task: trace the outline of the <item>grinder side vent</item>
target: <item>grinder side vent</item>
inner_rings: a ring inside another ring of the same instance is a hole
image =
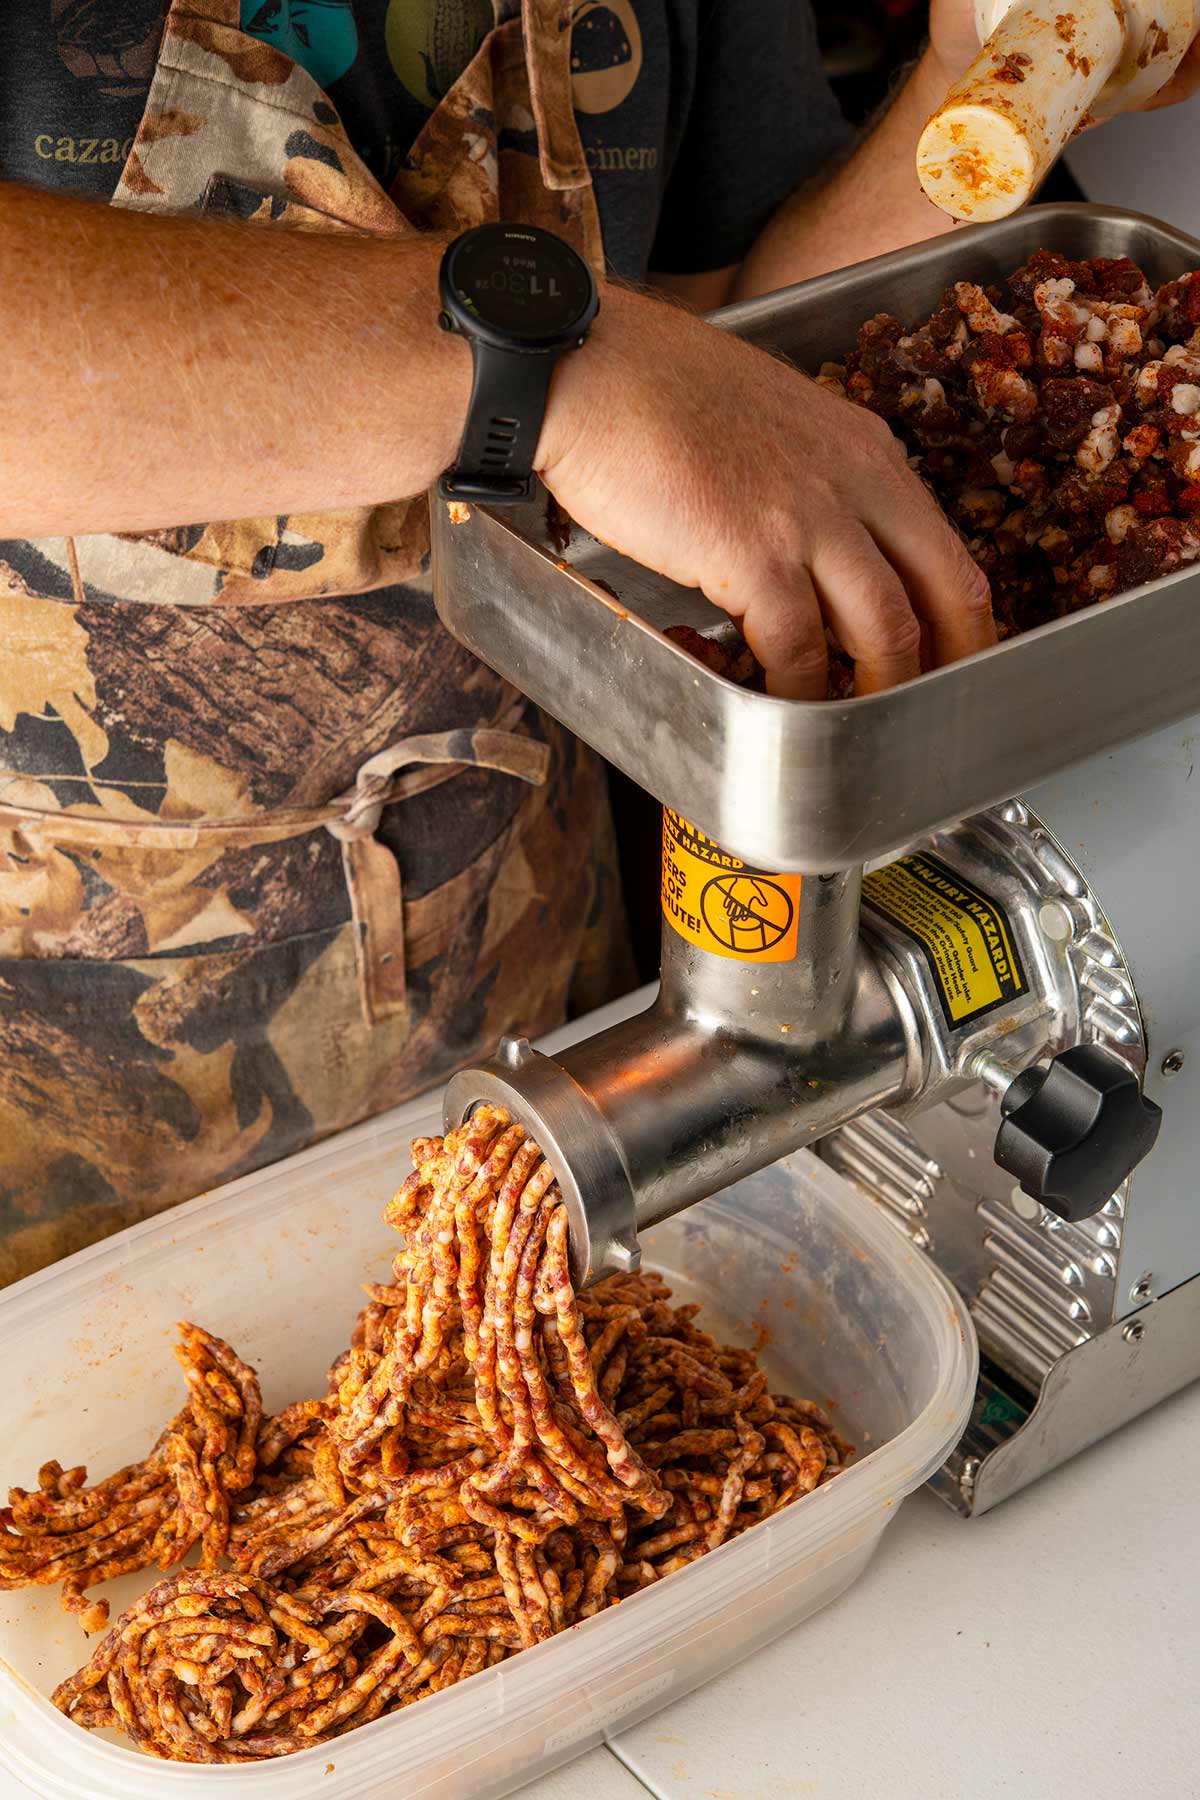
[[[841,1128],[820,1146],[821,1156],[868,1192],[949,1275],[971,1308],[985,1355],[1036,1392],[1058,1357],[1112,1323],[1126,1201],[1123,1187],[1091,1218],[1072,1223],[1001,1193],[987,1179],[1000,1114],[993,1103],[965,1109],[946,1104],[918,1113],[907,1126],[880,1114],[869,1114]],[[1030,908],[1051,905],[1071,926],[1061,949],[1067,1037],[1100,1043],[1140,1076],[1145,1068],[1145,1040],[1136,991],[1118,940],[1087,883],[1061,845],[1021,800],[971,822],[1024,878]],[[953,832],[934,842],[953,858]]]
[[[1098,1300],[1102,1304],[1112,1284],[1113,1263],[1079,1227],[1052,1228],[1060,1223],[1046,1215],[1039,1221],[1021,1219],[1006,1202],[974,1196],[922,1147],[906,1125],[877,1112],[850,1122],[820,1144],[821,1158],[869,1194],[914,1243],[933,1257],[962,1291],[972,1311],[984,1353],[1037,1391],[1046,1372],[1064,1352],[1092,1335]],[[978,1124],[979,1154],[988,1158],[997,1123],[990,1109]]]
[[[1059,1293],[1036,1285],[1009,1268],[997,1267],[986,1278],[970,1306],[981,1342],[997,1362],[1039,1388],[1045,1373],[1066,1351],[1086,1341],[1092,1335],[1085,1322],[1066,1316],[1059,1310]]]
[[[861,1187],[884,1208],[917,1247],[931,1253],[933,1244],[927,1221],[936,1183],[944,1178],[939,1164],[925,1153],[902,1124],[882,1114],[872,1112],[837,1131],[820,1146],[821,1159]]]

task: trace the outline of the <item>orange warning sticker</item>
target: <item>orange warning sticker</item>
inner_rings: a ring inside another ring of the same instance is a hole
[[[801,889],[800,875],[766,873],[729,854],[676,813],[664,807],[661,902],[665,917],[681,936],[704,951],[745,962],[788,962],[796,956]]]

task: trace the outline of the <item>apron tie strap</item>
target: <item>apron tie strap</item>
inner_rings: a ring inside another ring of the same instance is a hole
[[[400,769],[421,763],[492,768],[539,786],[546,782],[550,755],[548,744],[504,730],[481,728],[412,736],[385,749],[360,766],[354,789],[345,797],[340,816],[325,821],[327,830],[341,842],[344,872],[355,926],[355,948],[361,1010],[369,1027],[405,1012],[407,1004],[403,879],[395,854],[374,835]]]
[[[358,770],[354,789],[333,804],[343,807],[340,816],[325,821],[327,830],[343,844],[372,837],[392,796],[394,778],[400,769],[414,765],[445,764],[484,767],[507,773],[538,786],[545,782],[549,758],[549,746],[534,739],[503,730],[480,728],[413,736],[386,748],[365,762]]]
[[[353,788],[322,806],[276,810],[259,818],[171,820],[65,813],[16,801],[5,803],[0,786],[0,825],[60,844],[106,844],[179,851],[279,842],[324,827],[341,842],[344,874],[355,928],[354,939],[361,1008],[368,1026],[395,1016],[407,1007],[402,874],[393,852],[374,835],[385,807],[416,795],[470,767],[489,768],[541,787],[547,779],[551,753],[548,743],[494,726],[415,735],[389,746],[361,765]],[[527,703],[518,695],[505,716],[521,711]]]

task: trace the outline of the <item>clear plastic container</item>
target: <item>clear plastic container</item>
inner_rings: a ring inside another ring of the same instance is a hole
[[[257,1765],[194,1767],[146,1759],[116,1737],[87,1735],[51,1708],[46,1695],[88,1652],[77,1622],[61,1612],[54,1589],[0,1594],[0,1765],[38,1794],[61,1800],[157,1800],[183,1793],[274,1800],[311,1796],[500,1796],[669,1703],[836,1598],[863,1569],[901,1500],[930,1476],[964,1429],[974,1390],[976,1351],[970,1320],[949,1285],[862,1194],[803,1153],[656,1228],[646,1239],[647,1261],[665,1272],[680,1296],[704,1301],[706,1325],[733,1341],[760,1342],[775,1385],[837,1404],[836,1420],[860,1456],[838,1479],[699,1562],[575,1629],[406,1711],[295,1756]],[[438,1129],[427,1099],[125,1232],[0,1294],[0,1364],[5,1371],[2,1483],[32,1484],[44,1459],[86,1460],[94,1477],[143,1454],[183,1392],[171,1350],[174,1320],[188,1316],[225,1336],[260,1370],[267,1407],[322,1390],[325,1368],[348,1340],[361,1282],[385,1273],[395,1242],[379,1211],[407,1167],[407,1143],[414,1131]],[[114,1615],[155,1577],[144,1573],[109,1585]]]

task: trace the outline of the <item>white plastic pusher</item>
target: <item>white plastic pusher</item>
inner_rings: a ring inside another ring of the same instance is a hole
[[[1079,124],[1134,108],[1147,100],[1171,78],[1200,27],[1200,0],[996,0],[976,0],[975,20],[984,47],[925,127],[918,145],[917,172],[924,191],[939,208],[960,220],[985,221],[1005,217],[1026,203]]]

